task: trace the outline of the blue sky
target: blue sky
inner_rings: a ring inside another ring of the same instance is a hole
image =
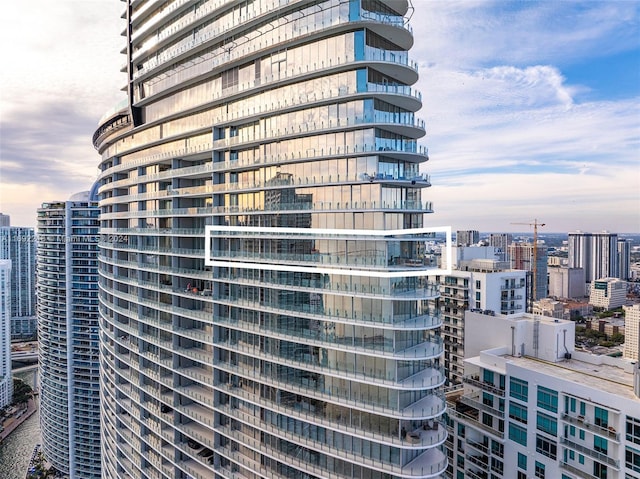
[[[430,149],[430,160],[423,170],[431,175],[433,187],[425,192],[426,199],[434,201],[435,213],[428,218],[429,225],[486,231],[519,231],[511,222],[545,221],[547,232],[587,231],[640,232],[640,1],[573,2],[569,1],[461,1],[412,0],[415,43],[410,56],[420,64],[420,79],[416,87],[422,92],[424,105],[418,116],[427,121],[427,135],[421,142]],[[97,174],[98,157],[90,142],[100,116],[123,97],[124,76],[118,70],[124,65],[121,11],[125,7],[119,0],[32,0],[1,3],[0,49],[3,64],[13,66],[0,74],[0,212],[12,215],[12,224],[35,226],[37,208],[42,202],[67,198],[75,192],[88,189]]]

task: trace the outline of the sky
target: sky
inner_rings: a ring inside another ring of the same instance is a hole
[[[419,143],[428,147],[430,160],[422,168],[431,178],[432,186],[422,194],[433,203],[435,212],[426,219],[429,226],[451,226],[453,230],[473,229],[488,232],[525,232],[536,219],[547,232],[600,231],[640,234],[640,1],[479,1],[412,0],[411,23],[415,39],[410,55],[419,65],[420,78],[415,87],[423,93],[423,107],[417,115],[427,123],[427,134]],[[11,215],[12,226],[36,226],[37,209],[44,202],[68,199],[73,193],[89,189],[96,178],[100,159],[90,140],[102,115],[124,97],[125,75],[119,71],[125,65],[122,11],[125,5],[119,0],[34,0],[0,2],[0,56],[3,66],[0,75],[0,212]]]

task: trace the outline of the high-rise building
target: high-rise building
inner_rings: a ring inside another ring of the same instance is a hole
[[[8,259],[12,261],[11,296],[11,334],[13,339],[23,339],[33,337],[36,332],[36,323],[35,319],[36,311],[35,265],[36,261],[36,239],[34,229],[25,227],[0,226],[0,259]],[[3,222],[8,223],[9,215],[4,215]]]
[[[10,217],[11,216],[0,213],[0,228],[3,227],[9,227],[10,225]]]
[[[10,313],[11,273],[11,260],[0,260],[0,409],[11,403],[13,394],[13,386],[11,354]]]
[[[78,193],[66,201],[44,203],[38,210],[37,224],[39,241],[37,266],[40,388],[40,421],[43,451],[48,461],[58,470],[71,479],[97,479],[101,477],[100,432],[98,298],[98,275],[97,266],[99,214],[94,188],[91,192]]]
[[[560,298],[565,298],[580,299],[586,297],[585,286],[585,277],[583,268],[571,268],[563,266],[548,267],[548,292],[549,296]]]
[[[489,237],[489,246],[492,246],[498,249],[499,259],[502,261],[508,261],[508,257],[507,254],[508,250],[508,246],[513,242],[513,238],[512,234],[506,233],[492,233]]]
[[[473,246],[471,247],[453,247],[451,274],[434,277],[440,286],[440,298],[434,301],[434,308],[441,310],[443,325],[441,332],[444,342],[444,363],[448,384],[461,384],[464,373],[464,360],[468,339],[465,333],[465,312],[469,310],[476,311],[481,310],[491,314],[509,314],[520,313],[526,310],[527,303],[526,292],[526,271],[509,269],[509,265],[497,259],[499,255],[498,248]]]
[[[585,269],[585,279],[587,283],[606,277],[619,277],[618,240],[617,234],[612,234],[607,232],[597,233],[584,233],[580,231],[568,234],[568,264],[569,268],[578,267]],[[585,291],[589,292],[589,286],[587,286]]]
[[[637,478],[640,471],[640,386],[640,371],[637,365],[623,359],[591,354],[574,350],[575,326],[574,322],[529,315],[496,317],[469,312],[466,319],[468,329],[474,336],[475,351],[465,362],[466,374],[464,388],[448,394],[448,424],[450,435],[445,445],[450,459],[447,477],[511,479]]]
[[[548,261],[547,247],[543,245],[537,245],[535,255],[532,243],[513,243],[508,248],[508,255],[510,260],[511,268],[516,269],[525,270],[531,272],[531,280],[528,289],[528,297],[535,301],[547,297],[548,293],[548,277],[547,273]],[[529,307],[532,308],[532,300]]]
[[[623,280],[628,281],[631,277],[630,265],[631,265],[630,257],[631,251],[631,241],[619,238],[617,244],[618,268],[618,277]]]
[[[479,241],[479,231],[475,230],[460,230],[456,232],[456,246],[471,246],[477,244]]]
[[[420,94],[413,89],[419,73],[407,54],[414,40],[407,21],[409,1],[248,1],[157,2],[126,1],[128,104],[103,118],[93,140],[100,154],[101,264],[101,342],[103,409],[103,477],[231,478],[236,477],[437,478],[448,464],[440,448],[447,434],[440,418],[444,412],[441,319],[428,305],[439,293],[427,283],[425,216],[432,208],[422,195],[429,182],[419,168],[429,157],[417,141],[426,131],[414,114],[421,106]]]
[[[625,341],[623,351],[623,357],[627,359],[638,361],[640,360],[640,304],[636,304],[632,306],[623,306],[625,314]]]

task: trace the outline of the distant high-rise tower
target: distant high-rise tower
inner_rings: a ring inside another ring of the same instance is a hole
[[[475,230],[461,230],[456,232],[456,246],[469,246],[477,244],[479,241],[479,231]]]
[[[37,267],[40,368],[40,417],[43,451],[48,461],[71,479],[99,479],[101,475],[100,429],[98,305],[98,210],[94,190],[73,195],[68,201],[44,203],[38,211],[38,233],[39,241]]]
[[[408,0],[343,0],[169,1],[126,0],[127,104],[105,116],[93,139],[102,158],[100,169],[101,382],[103,395],[103,473],[105,478],[436,478],[446,471],[443,383],[441,316],[427,304],[440,293],[426,280],[430,264],[425,257],[428,177],[419,170],[429,157],[418,141],[426,132],[417,115],[422,97],[413,89],[419,73],[409,54],[414,39],[408,21],[413,7]]]
[[[508,233],[491,233],[489,239],[489,245],[499,249],[498,253],[500,261],[508,261],[508,247],[513,241],[513,235]]]
[[[5,227],[9,227],[10,225],[10,217],[11,216],[0,213],[0,228]]]
[[[36,332],[36,323],[35,319],[36,309],[35,269],[36,257],[36,239],[34,229],[26,227],[0,226],[0,259],[7,259],[12,261],[11,296],[11,335],[13,339],[22,339],[34,336]],[[4,215],[3,222],[7,222],[10,216]]]
[[[606,277],[619,277],[618,242],[617,234],[612,234],[607,232],[597,233],[590,233],[576,232],[568,234],[568,267],[573,268],[580,267],[585,270],[585,279],[587,283]]]
[[[11,260],[0,260],[0,409],[6,406],[12,402],[13,387],[11,356],[10,314],[11,268]]]
[[[630,268],[631,264],[630,258],[631,250],[631,245],[630,241],[625,239],[619,238],[617,244],[618,266],[618,277],[626,281],[631,278],[631,272]]]
[[[623,306],[625,314],[625,341],[623,351],[623,356],[624,358],[636,361],[640,360],[640,304],[636,304],[632,306]]]
[[[508,253],[510,260],[511,268],[528,271],[532,273],[536,272],[535,296],[533,290],[533,278],[531,279],[528,296],[535,301],[546,297],[548,290],[547,261],[548,256],[547,251],[547,247],[543,245],[537,245],[537,253],[536,251],[537,263],[534,269],[534,262],[533,245],[529,243],[513,243],[508,248]],[[530,307],[533,307],[531,302]]]

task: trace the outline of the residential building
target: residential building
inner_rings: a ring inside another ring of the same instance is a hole
[[[431,184],[419,168],[429,157],[417,141],[426,131],[416,116],[422,98],[412,87],[419,75],[407,52],[414,41],[409,24],[409,1],[252,1],[152,2],[126,1],[127,103],[104,117],[93,139],[101,156],[100,173],[101,350],[103,478],[213,478],[247,477],[436,478],[447,468],[441,448],[447,432],[440,421],[444,412],[441,317],[428,303],[440,293],[427,282],[425,214],[433,210],[423,191]]]
[[[10,300],[11,288],[11,260],[0,259],[0,408],[4,408],[12,402],[13,394],[13,385],[11,355],[10,314],[11,306]]]
[[[0,228],[5,227],[9,227],[10,225],[10,217],[11,216],[0,213]]]
[[[588,284],[586,288],[587,294],[590,290],[590,283],[601,278],[608,277],[619,277],[618,242],[617,234],[612,234],[607,232],[597,233],[584,233],[579,231],[572,233],[568,233],[568,266],[571,268],[582,267],[585,271],[585,280]]]
[[[42,449],[47,460],[59,471],[70,479],[96,479],[101,478],[100,438],[99,340],[98,331],[98,274],[97,265],[98,211],[95,188],[90,192],[77,193],[68,200],[44,203],[38,210],[37,224],[39,241],[37,264],[38,308],[40,393],[40,424],[42,436]]]
[[[471,246],[479,243],[479,231],[475,230],[460,230],[456,232],[456,246]]]
[[[543,245],[538,244],[534,252],[534,247],[529,243],[513,243],[508,248],[508,255],[510,260],[511,268],[516,269],[529,271],[532,275],[530,284],[528,290],[528,296],[530,299],[530,307],[532,307],[532,302],[544,298],[548,296],[547,257],[547,247]]]
[[[469,312],[466,318],[469,333],[473,334],[478,355],[466,359],[465,387],[448,394],[448,424],[450,435],[445,444],[450,461],[446,477],[521,479],[640,478],[640,370],[637,365],[619,358],[592,355],[574,350],[574,323],[529,314],[495,317]]]
[[[636,304],[632,306],[623,306],[625,317],[625,326],[624,330],[625,337],[625,341],[623,349],[623,357],[630,360],[640,361],[640,304]]]
[[[508,255],[508,247],[513,241],[513,235],[508,233],[491,233],[489,237],[489,245],[495,247],[498,251],[499,260],[504,261],[509,261]]]
[[[559,298],[578,299],[586,297],[585,286],[585,273],[583,268],[573,268],[562,266],[548,268],[548,292],[549,296]]]
[[[603,278],[593,282],[591,292],[589,299],[589,303],[594,307],[601,308],[608,310],[619,308],[625,304],[626,300],[627,282],[616,278]]]
[[[34,229],[26,227],[2,226],[0,230],[0,259],[7,259],[12,261],[11,296],[11,310],[12,324],[11,331],[12,339],[25,339],[35,337],[36,331],[34,318],[36,314],[35,266],[36,258],[36,239]],[[9,219],[9,215],[4,215],[3,220],[5,224]]]
[[[444,340],[444,362],[448,384],[460,384],[464,373],[464,359],[467,346],[464,317],[467,310],[479,310],[502,314],[520,313],[526,310],[526,272],[521,270],[510,270],[507,263],[499,261],[497,247],[453,247],[453,261],[451,274],[434,278],[440,285],[440,298],[434,302],[434,308],[442,310],[443,326],[441,333]]]
[[[631,250],[631,241],[619,238],[617,244],[618,268],[618,277],[623,280],[628,281],[631,277],[631,272],[630,268],[631,264],[630,260]]]

